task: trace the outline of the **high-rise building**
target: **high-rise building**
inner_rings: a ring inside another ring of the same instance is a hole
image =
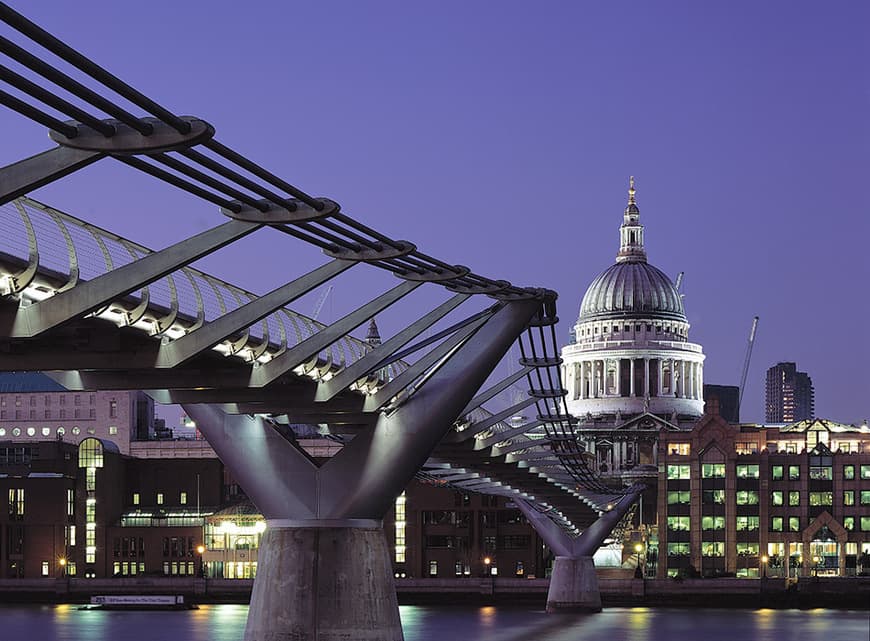
[[[765,420],[770,423],[789,423],[814,418],[814,391],[811,378],[804,372],[797,371],[796,362],[781,362],[767,370],[766,381]]]

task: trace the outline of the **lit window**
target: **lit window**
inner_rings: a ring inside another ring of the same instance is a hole
[[[156,496],[156,501],[158,505],[162,505],[164,502],[164,495],[162,492],[158,492]]]
[[[824,505],[829,506],[833,504],[833,492],[828,491],[826,492],[809,492],[809,506],[820,506]]]
[[[80,433],[80,429],[78,426],[74,426],[71,430],[72,434],[75,435],[79,435]]]
[[[860,501],[861,505],[870,505],[870,490],[860,490]]]
[[[797,491],[790,491],[788,494],[788,506],[800,506],[800,493]]]
[[[690,479],[690,465],[667,465],[667,477],[669,480],[674,479]]]
[[[41,430],[41,434],[44,436],[49,436],[51,432],[51,429],[48,427],[43,427]]]
[[[109,417],[112,418],[116,418],[117,416],[117,401],[112,399],[109,403]]]
[[[759,496],[757,491],[747,491],[741,490],[736,492],[736,505],[757,505],[759,501]]]
[[[42,576],[46,577],[49,576],[49,561],[43,561],[42,564],[42,568],[41,572]]]
[[[701,526],[702,530],[725,530],[725,518],[722,516],[702,516],[701,521]]]
[[[20,436],[21,432],[20,428],[16,427],[12,429],[12,435],[18,437],[16,436]]]
[[[756,464],[746,465],[741,464],[736,466],[736,474],[737,478],[746,479],[759,479],[759,465]]]
[[[847,516],[843,518],[843,526],[845,530],[850,531],[854,531],[854,527],[855,525],[853,516]]]
[[[31,427],[28,427],[27,430],[27,436],[31,436],[30,437],[34,436],[36,432],[35,428]]]
[[[668,443],[668,454],[673,455],[677,455],[686,456],[690,454],[690,443]]]
[[[689,520],[689,516],[669,516],[667,519],[667,524],[668,530],[677,531],[688,531],[690,526]]]
[[[771,526],[770,530],[775,532],[779,532],[783,531],[783,517],[776,516],[771,518]]]
[[[179,501],[180,499],[180,504],[183,505],[187,504],[187,493],[185,492],[180,492],[180,496]]]
[[[433,577],[437,576],[438,572],[438,564],[437,560],[429,560],[429,576]]]
[[[789,531],[794,532],[800,532],[800,521],[799,517],[789,517],[788,521],[789,525]]]
[[[870,465],[860,465],[860,478],[863,480],[870,480]]]
[[[140,493],[136,492],[134,492],[132,496],[132,501],[133,505],[139,505],[140,503]]]
[[[847,480],[853,480],[855,477],[855,465],[845,465],[843,468],[843,478]]]
[[[721,462],[716,464],[702,464],[702,478],[725,478],[725,465]]]
[[[771,467],[771,479],[776,481],[777,480],[783,480],[784,476],[784,467],[781,465],[775,465]]]
[[[117,426],[109,426],[108,431],[109,435],[117,435],[118,431],[118,430]]]
[[[800,477],[800,466],[788,466],[788,474],[789,480],[798,480]]]

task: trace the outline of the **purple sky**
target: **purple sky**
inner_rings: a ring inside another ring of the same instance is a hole
[[[197,115],[214,124],[219,138],[311,193],[333,197],[350,214],[393,237],[410,239],[429,254],[520,285],[551,287],[560,293],[560,339],[566,339],[587,284],[614,260],[629,174],[635,174],[649,260],[672,277],[685,270],[684,290],[692,340],[705,346],[707,383],[738,384],[752,316],[761,317],[743,408],[744,420],[763,420],[764,370],[780,360],[796,361],[815,383],[817,415],[851,423],[870,417],[868,215],[865,197],[870,153],[868,2],[432,2],[115,2],[37,3],[12,0],[11,5],[177,113]],[[103,163],[32,196],[153,248],[220,222],[217,209],[113,163]],[[215,274],[260,293],[298,271],[286,251],[250,246],[208,266]],[[43,128],[0,109],[0,163],[5,164],[49,147]],[[350,296],[337,287],[320,318],[338,317]]]

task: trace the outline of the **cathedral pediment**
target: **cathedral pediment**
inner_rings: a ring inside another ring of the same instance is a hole
[[[645,432],[676,431],[681,431],[679,427],[656,415],[646,412],[629,419],[614,428],[615,431],[641,431]]]

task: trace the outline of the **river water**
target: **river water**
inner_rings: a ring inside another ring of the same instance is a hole
[[[645,608],[609,608],[595,615],[549,615],[539,610],[510,607],[460,607],[400,606],[406,641],[683,641],[868,641],[870,637],[870,611],[810,610],[752,610]],[[74,605],[29,606],[0,604],[0,641],[241,641],[248,609],[246,605],[202,605],[199,610],[146,612],[80,610]]]

